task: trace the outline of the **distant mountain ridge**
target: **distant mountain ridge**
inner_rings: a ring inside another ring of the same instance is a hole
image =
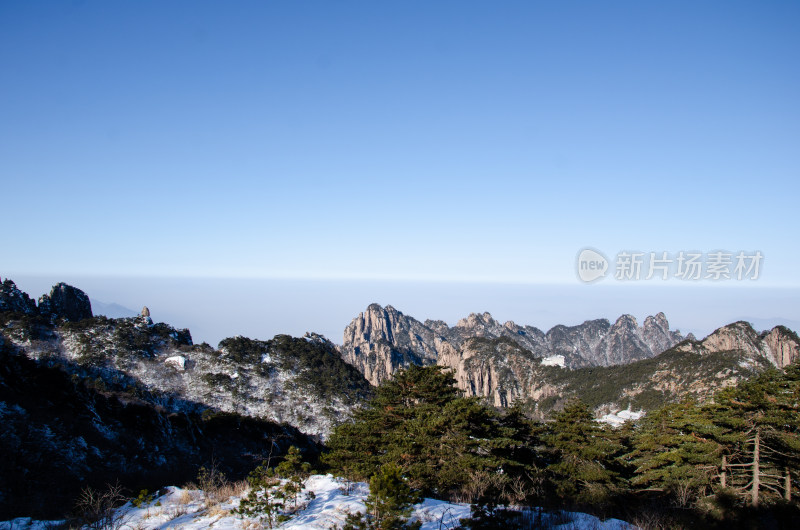
[[[570,397],[581,397],[601,413],[627,407],[647,409],[691,395],[700,399],[721,386],[727,386],[773,366],[781,368],[799,358],[800,338],[782,325],[760,334],[744,321],[722,327],[701,341],[671,329],[663,312],[645,318],[641,325],[631,315],[622,315],[613,323],[603,318],[573,326],[558,325],[546,331],[512,322],[500,323],[488,313],[474,313],[451,326],[440,320],[419,321],[390,306],[370,305],[346,327],[341,347],[314,333],[298,339],[281,334],[267,341],[235,337],[221,341],[218,348],[193,344],[189,330],[179,330],[141,315],[131,318],[93,317],[88,297],[81,290],[60,283],[37,304],[8,280],[0,284],[0,339],[34,361],[60,358],[101,371],[114,370],[141,381],[150,390],[179,397],[203,407],[292,424],[303,433],[325,438],[332,426],[348,417],[371,392],[370,384],[377,385],[405,366],[438,364],[452,369],[459,388],[467,395],[483,397],[500,408],[521,402],[537,415],[559,407]]]
[[[748,323],[738,322],[718,329],[700,342],[691,334],[684,339],[679,332],[671,330],[663,312],[646,318],[641,327],[631,315],[623,315],[613,324],[604,319],[586,321],[578,326],[555,326],[545,333],[531,326],[520,326],[512,322],[500,324],[487,313],[470,315],[452,327],[441,321],[426,320],[423,324],[390,306],[372,304],[347,326],[341,348],[343,358],[358,369],[373,385],[390,378],[394,372],[410,364],[438,364],[452,369],[458,385],[467,395],[482,396],[495,406],[504,407],[516,402],[526,402],[532,410],[541,412],[560,405],[570,397],[580,397],[598,409],[617,410],[630,406],[647,409],[690,395],[703,399],[719,388],[730,385],[770,367],[782,368],[800,358],[800,340],[794,332],[781,326],[759,334]]]
[[[91,303],[94,315],[102,315],[109,318],[128,318],[137,316],[139,313],[129,308],[116,303],[107,303],[93,299]]]
[[[685,340],[674,348],[678,351],[697,353],[702,355],[710,352],[729,351],[740,351],[749,359],[764,358],[772,365],[778,368],[783,368],[800,358],[800,339],[795,332],[784,326],[776,326],[770,330],[758,333],[749,322],[739,321],[719,328],[702,340]]]
[[[663,313],[647,317],[641,327],[632,315],[621,315],[613,325],[606,319],[591,320],[575,326],[558,325],[545,332],[531,326],[521,326],[511,321],[501,324],[488,313],[471,314],[452,327],[440,320],[427,320],[423,323],[389,306],[372,305],[358,315],[345,330],[341,351],[345,360],[358,368],[372,384],[378,384],[400,367],[409,364],[432,364],[462,348],[467,340],[478,337],[492,339],[503,337],[510,339],[531,353],[533,358],[550,359],[569,368],[593,366],[610,366],[652,357],[685,339],[678,330],[670,330],[668,321]]]

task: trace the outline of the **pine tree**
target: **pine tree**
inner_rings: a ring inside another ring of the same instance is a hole
[[[411,366],[377,389],[375,398],[363,409],[355,413],[353,422],[336,427],[328,443],[330,450],[323,458],[335,471],[355,480],[364,480],[377,472],[383,464],[398,465],[411,486],[433,495],[444,496],[460,491],[469,481],[470,474],[477,470],[497,471],[514,468],[510,448],[521,444],[520,438],[512,425],[504,425],[499,414],[485,405],[477,398],[465,398],[460,396],[451,373],[438,366],[424,367]]]
[[[280,489],[279,495],[287,500],[292,502],[292,509],[296,511],[298,496],[305,484],[305,480],[311,472],[311,465],[307,462],[303,462],[300,450],[295,446],[291,446],[284,457],[283,461],[275,467],[275,473],[285,480]]]
[[[420,522],[408,523],[406,520],[410,514],[414,505],[421,500],[419,496],[407,483],[403,478],[399,466],[388,464],[381,467],[379,471],[370,480],[370,492],[365,502],[367,510],[365,514],[360,513],[349,516],[343,530],[378,530],[417,529],[421,526]]]
[[[630,484],[649,490],[663,491],[672,495],[679,505],[685,507],[696,497],[707,493],[719,471],[718,465],[725,450],[720,440],[725,431],[714,423],[712,416],[691,400],[681,403],[668,405],[646,415],[633,437],[634,448],[626,457],[636,467]]]
[[[280,496],[274,494],[274,489],[280,484],[280,480],[275,477],[273,470],[268,467],[265,462],[261,464],[248,475],[247,480],[250,490],[247,496],[241,500],[239,506],[234,512],[239,515],[256,518],[264,523],[267,528],[273,528],[281,523],[281,513],[284,507],[284,503]]]
[[[381,464],[394,459],[386,454],[411,426],[410,422],[420,417],[438,411],[459,395],[452,375],[439,366],[423,367],[412,365],[394,374],[393,378],[379,386],[373,399],[363,408],[356,411],[352,422],[342,424],[335,429],[328,442],[330,450],[323,458],[332,468],[355,480],[365,480],[374,474]]]
[[[311,472],[310,464],[302,461],[302,454],[297,446],[291,446],[281,462],[274,468],[269,468],[267,462],[263,462],[248,475],[247,480],[250,490],[247,496],[241,500],[236,513],[240,515],[257,518],[263,522],[270,529],[290,518],[290,514],[297,510],[298,497],[304,486],[305,479]]]
[[[571,400],[561,412],[556,413],[547,427],[548,431],[544,437],[544,441],[552,455],[553,461],[548,467],[548,472],[555,487],[556,493],[561,499],[571,499],[579,503],[598,505],[608,500],[612,492],[617,489],[616,483],[619,479],[619,474],[614,468],[618,465],[615,461],[622,449],[621,445],[614,440],[614,436],[594,420],[594,416],[588,406],[579,400]]]
[[[792,472],[800,461],[800,367],[796,363],[782,372],[771,370],[751,380],[740,383],[737,387],[725,390],[718,395],[715,404],[708,406],[708,410],[714,415],[717,422],[728,430],[726,459],[720,481],[735,492],[751,506],[758,507],[764,500],[791,499],[794,479]]]

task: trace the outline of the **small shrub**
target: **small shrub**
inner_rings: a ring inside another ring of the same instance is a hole
[[[139,493],[137,497],[131,500],[132,505],[138,508],[142,507],[144,505],[148,505],[155,499],[155,494],[149,494],[149,491],[146,489],[142,489]]]
[[[192,498],[190,493],[186,490],[183,490],[178,500],[179,504],[188,504],[191,502]]]
[[[379,471],[370,480],[370,493],[365,502],[367,511],[348,515],[343,530],[413,529],[421,528],[421,522],[408,523],[407,519],[411,512],[413,505],[420,501],[419,495],[411,489],[403,478],[399,467],[393,464],[388,464],[381,467]]]
[[[209,467],[201,466],[198,471],[196,487],[202,490],[209,501],[216,503],[229,497],[228,490],[229,483],[225,474],[219,471],[216,461],[212,460]]]
[[[121,506],[128,500],[122,493],[123,487],[117,483],[113,485],[107,485],[106,489],[102,491],[87,487],[82,490],[76,505],[76,510],[85,527],[91,530],[118,530],[122,525],[123,514],[116,509]]]

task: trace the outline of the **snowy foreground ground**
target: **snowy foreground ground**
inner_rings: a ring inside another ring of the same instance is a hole
[[[137,508],[129,503],[117,510],[112,527],[120,530],[221,529],[236,529],[255,530],[263,527],[256,519],[244,518],[233,513],[240,501],[239,497],[231,497],[220,502],[210,502],[202,491],[170,487],[162,491],[162,495]],[[308,479],[301,498],[306,498],[309,492],[313,492],[314,498],[300,503],[301,507],[291,519],[277,527],[281,529],[323,529],[340,528],[348,513],[363,511],[368,489],[367,484],[357,484],[352,487],[349,495],[343,492],[343,484],[329,475],[315,475]],[[415,506],[411,519],[423,521],[422,530],[443,530],[457,528],[460,519],[470,517],[470,506],[465,504],[456,504],[430,499]],[[636,528],[615,518],[603,521],[585,513],[565,512],[554,514],[536,512],[544,528],[579,530],[587,529],[618,530],[632,530]],[[59,523],[34,521],[22,518],[0,523],[0,530],[43,530]]]

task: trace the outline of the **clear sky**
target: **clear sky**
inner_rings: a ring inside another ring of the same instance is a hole
[[[0,276],[61,278],[71,276],[265,278],[493,282],[576,286],[575,257],[587,245],[613,257],[618,251],[759,250],[765,255],[760,288],[800,287],[797,204],[800,185],[800,8],[799,2],[479,2],[461,1],[179,2],[30,2],[0,1],[0,220],[3,230]]]

